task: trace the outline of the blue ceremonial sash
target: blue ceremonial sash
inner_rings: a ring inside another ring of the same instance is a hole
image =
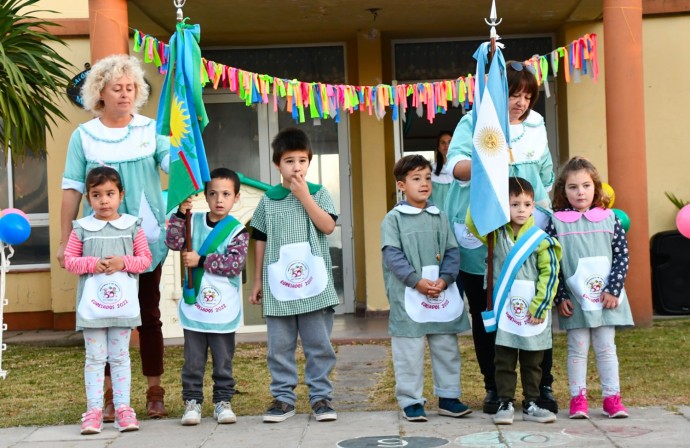
[[[533,226],[525,232],[523,236],[518,239],[506,258],[502,267],[498,280],[494,286],[493,297],[493,302],[494,306],[493,310],[482,311],[482,317],[486,332],[492,332],[496,331],[498,322],[502,313],[503,309],[516,275],[526,260],[538,246],[541,241],[547,237],[547,234],[536,226]]]
[[[218,248],[234,230],[238,229],[239,221],[230,215],[228,215],[216,224],[204,241],[201,247],[198,251],[199,255],[204,256],[215,252]],[[185,280],[183,284],[183,296],[189,299],[196,298],[199,292],[200,283],[203,276],[203,266],[199,266],[193,269],[193,288],[187,288],[188,283],[185,275]]]

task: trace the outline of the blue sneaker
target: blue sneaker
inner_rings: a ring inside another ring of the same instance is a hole
[[[439,398],[439,409],[438,414],[442,416],[456,417],[461,417],[469,414],[473,411],[458,399],[452,398]]]
[[[415,404],[408,406],[403,409],[405,418],[409,421],[416,422],[426,422],[427,418],[422,404],[416,403]]]
[[[329,400],[325,399],[322,399],[317,401],[312,404],[313,415],[317,421],[333,421],[337,420],[337,413],[333,408]]]
[[[295,406],[279,400],[274,400],[266,412],[263,417],[263,422],[272,423],[278,423],[283,421],[295,415]]]

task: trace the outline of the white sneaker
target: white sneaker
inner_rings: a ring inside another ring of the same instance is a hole
[[[181,424],[184,426],[189,426],[198,425],[201,421],[201,404],[199,404],[194,400],[187,400],[185,403],[185,410],[183,415],[181,419]]]
[[[513,423],[514,415],[514,409],[513,404],[510,400],[501,402],[497,411],[493,418],[493,423],[499,425],[510,425]]]
[[[532,421],[542,423],[551,423],[557,420],[556,415],[550,411],[546,409],[541,408],[535,404],[537,403],[530,401],[532,402],[527,403],[523,403],[523,420],[528,421]],[[526,404],[528,407],[524,408]]]
[[[230,402],[226,401],[222,401],[215,404],[214,409],[214,417],[219,424],[235,423],[237,420],[235,413],[232,411],[231,407]]]

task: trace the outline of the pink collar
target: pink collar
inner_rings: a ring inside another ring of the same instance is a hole
[[[576,210],[566,210],[555,212],[554,217],[563,222],[570,223],[576,222],[583,216],[589,221],[594,223],[602,221],[611,215],[611,210],[598,207],[594,207],[583,213]]]

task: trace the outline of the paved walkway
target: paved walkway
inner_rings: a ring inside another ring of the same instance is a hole
[[[559,414],[559,420],[552,424],[524,423],[518,415],[513,425],[497,427],[487,415],[476,412],[462,419],[439,417],[434,410],[429,412],[429,421],[425,423],[406,422],[397,412],[340,412],[337,422],[317,422],[310,416],[301,414],[278,424],[263,424],[260,416],[240,417],[235,425],[220,425],[206,417],[199,426],[182,428],[177,419],[141,422],[141,430],[134,432],[121,434],[108,425],[100,435],[80,436],[78,425],[0,429],[0,447],[112,447],[163,448],[222,447],[253,448],[266,447],[289,448],[321,448],[330,447],[353,448],[383,448],[396,447],[419,448],[444,447],[528,447],[532,448],[553,447],[690,447],[690,406],[671,413],[660,408],[631,409],[631,418],[611,420],[601,415],[599,410],[591,410],[591,420],[569,420],[563,413]]]
[[[477,411],[464,418],[458,419],[438,416],[434,402],[427,405],[428,423],[413,423],[405,421],[399,412],[362,412],[368,410],[368,396],[377,376],[386,368],[390,355],[386,346],[366,344],[368,340],[386,338],[386,320],[347,318],[336,320],[333,335],[334,341],[358,343],[353,345],[340,345],[336,367],[334,400],[340,415],[336,422],[316,422],[310,415],[300,414],[279,424],[264,424],[259,416],[239,417],[237,424],[219,425],[211,418],[206,418],[197,427],[181,427],[178,418],[142,421],[140,431],[121,434],[109,425],[99,435],[80,436],[79,425],[40,427],[20,427],[0,429],[0,448],[18,447],[103,447],[172,448],[215,447],[252,448],[256,447],[297,448],[368,448],[497,447],[690,447],[690,406],[672,410],[657,408],[629,408],[631,417],[627,419],[607,419],[599,409],[590,409],[591,420],[572,420],[562,411],[557,422],[547,425],[521,421],[521,410],[517,409],[515,421],[512,426],[495,426],[489,416]],[[70,332],[39,331],[35,332],[9,332],[5,334],[5,342],[56,345],[82,345],[81,334]],[[240,342],[265,341],[265,334],[246,334],[237,336]],[[166,344],[175,344],[181,341],[167,340]]]

